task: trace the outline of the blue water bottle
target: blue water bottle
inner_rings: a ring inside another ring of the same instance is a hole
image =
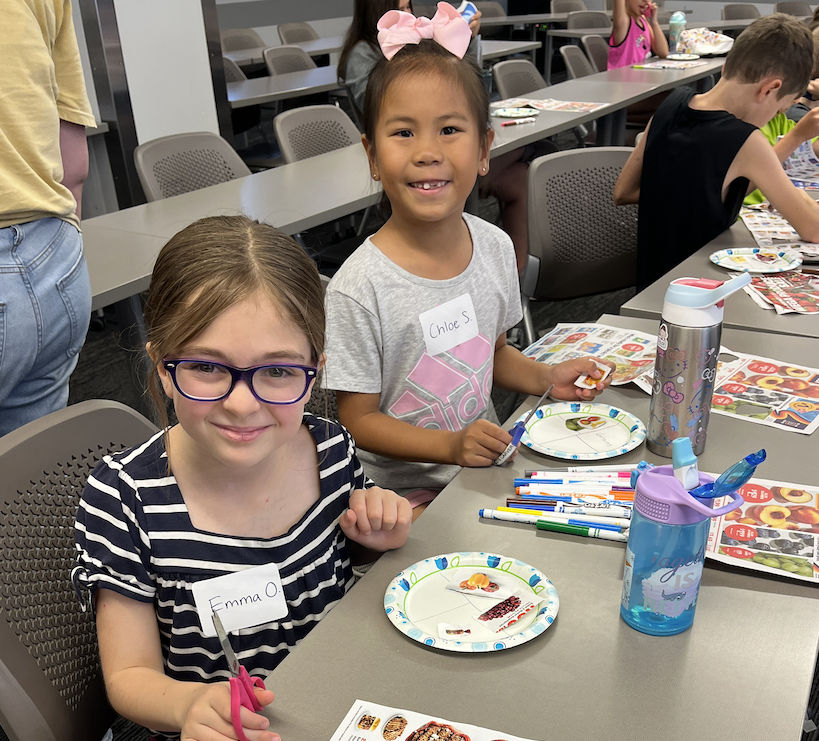
[[[712,477],[696,473],[698,486],[689,492],[675,476],[673,466],[662,466],[642,471],[637,478],[633,513],[627,545],[620,613],[624,621],[634,629],[651,635],[666,636],[683,632],[693,624],[711,519],[725,514],[741,505],[743,500],[736,490],[750,478],[756,468],[747,466],[749,457],[729,468],[715,483]],[[714,496],[732,496],[733,501],[718,509],[711,509]],[[744,464],[743,476],[728,475]],[[764,450],[759,454],[764,461]]]
[[[680,38],[686,26],[686,17],[684,12],[677,10],[671,16],[669,22],[669,53],[674,53],[678,52],[678,46]]]

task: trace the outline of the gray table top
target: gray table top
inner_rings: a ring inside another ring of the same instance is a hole
[[[481,55],[484,60],[496,59],[514,54],[522,53],[536,50],[541,48],[543,42],[535,41],[486,40],[481,39]]]
[[[340,52],[343,46],[345,36],[325,37],[313,40],[288,44],[288,46],[299,46],[311,56],[316,56],[333,53]],[[240,66],[263,63],[263,54],[265,47],[255,47],[253,48],[223,52],[223,56],[230,59]],[[253,30],[264,30],[264,26]]]
[[[463,470],[414,525],[404,548],[386,554],[266,681],[276,695],[273,728],[289,741],[328,739],[356,698],[470,723],[532,739],[606,739],[610,741],[687,741],[697,738],[743,741],[798,740],[814,667],[819,633],[819,589],[801,583],[764,577],[706,562],[696,617],[692,630],[663,639],[634,632],[619,618],[624,552],[622,544],[535,531],[529,526],[478,520],[478,508],[498,506],[524,469],[562,465],[524,449],[510,467]],[[402,569],[419,560],[444,553],[478,550],[519,558],[541,570],[553,581],[561,600],[555,623],[541,637],[513,649],[487,654],[455,654],[424,647],[395,630],[383,613],[383,597],[390,580]],[[809,476],[809,454],[816,444],[807,437],[715,416],[701,468],[720,471],[764,442],[770,454],[763,475],[801,482]],[[608,390],[602,399],[646,418],[650,398],[634,387]],[[805,364],[817,354],[819,343],[803,345],[792,338],[776,337],[774,353]],[[751,353],[769,349],[760,334],[727,330],[726,343]],[[652,332],[655,323],[620,317],[604,317],[600,320]],[[643,446],[616,461],[657,460]],[[759,708],[775,708],[775,717],[761,722]],[[521,409],[536,401],[531,396]]]
[[[659,320],[662,310],[663,300],[668,284],[673,280],[683,277],[700,277],[725,280],[736,274],[710,263],[709,256],[717,250],[741,247],[753,247],[757,244],[743,223],[737,222],[733,226],[657,281],[628,301],[620,309],[621,314],[628,316],[645,317]],[[794,314],[778,315],[773,311],[762,309],[743,290],[726,299],[724,315],[724,326],[769,334],[793,335],[805,338],[819,338],[819,316]],[[815,358],[811,365],[818,363]]]
[[[381,187],[372,180],[363,146],[357,144],[309,159],[203,189],[82,221],[85,254],[90,274],[94,308],[101,307],[147,289],[157,252],[169,238],[192,222],[205,216],[242,213],[271,224],[291,234],[337,219],[379,202]]]
[[[559,100],[604,103],[609,104],[606,108],[592,112],[543,111],[538,114],[535,123],[501,127],[502,119],[492,118],[495,137],[491,155],[496,156],[596,119],[650,97],[655,94],[703,78],[722,68],[725,59],[709,59],[704,66],[683,70],[647,70],[628,67],[570,80],[530,93],[523,97],[538,99],[550,98]]]
[[[331,65],[301,71],[248,79],[240,82],[226,83],[229,106],[234,109],[302,96],[332,90],[339,87],[336,65]]]
[[[532,13],[534,14],[512,15],[493,17],[481,17],[481,27],[488,27],[508,25],[528,25],[539,24],[566,23],[569,13]],[[605,12],[608,16],[612,15],[612,10],[600,11]]]

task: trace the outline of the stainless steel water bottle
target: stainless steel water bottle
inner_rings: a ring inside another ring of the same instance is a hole
[[[751,281],[751,276],[746,272],[727,282],[696,278],[683,278],[673,281],[666,292],[658,336],[648,430],[647,447],[651,452],[664,457],[672,458],[672,441],[679,437],[689,437],[695,455],[699,455],[704,451],[720,345],[724,299]]]

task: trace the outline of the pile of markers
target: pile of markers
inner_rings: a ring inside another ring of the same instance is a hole
[[[537,529],[623,542],[628,541],[628,530],[632,514],[634,495],[632,473],[648,465],[642,463],[630,465],[605,465],[593,467],[576,467],[525,472],[526,477],[514,480],[515,496],[507,498],[505,506],[494,509],[481,509],[478,514],[482,518],[536,525]]]

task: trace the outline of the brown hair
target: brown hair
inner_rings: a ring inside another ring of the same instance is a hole
[[[742,83],[755,83],[772,75],[782,80],[782,86],[778,98],[797,95],[806,89],[814,64],[814,45],[813,38],[807,26],[796,18],[779,12],[756,20],[740,34],[728,55],[723,70],[723,76],[727,79],[736,79]]]
[[[380,54],[380,50],[377,40],[377,23],[384,14],[391,10],[397,10],[399,6],[399,0],[355,0],[352,20],[344,41],[337,68],[339,79],[343,81],[346,77],[346,67],[350,52],[357,43],[364,41]],[[410,12],[414,12],[412,6],[410,1]]]
[[[275,228],[242,215],[210,217],[198,220],[173,236],[160,252],[155,265],[144,311],[154,365],[165,357],[172,356],[202,332],[225,310],[261,291],[278,307],[282,315],[293,322],[305,335],[311,348],[312,362],[316,364],[323,354],[325,341],[325,319],[321,281],[315,264],[294,240]],[[148,392],[155,405],[163,428],[168,425],[165,397],[157,372],[152,372],[148,380]]]
[[[464,92],[472,115],[478,127],[482,146],[486,144],[489,134],[490,126],[488,94],[480,71],[475,63],[467,57],[459,59],[432,39],[423,39],[417,44],[407,44],[388,62],[384,57],[378,61],[370,74],[366,92],[363,116],[363,132],[373,150],[375,143],[375,132],[384,98],[390,86],[411,76],[427,76],[438,74]]]

